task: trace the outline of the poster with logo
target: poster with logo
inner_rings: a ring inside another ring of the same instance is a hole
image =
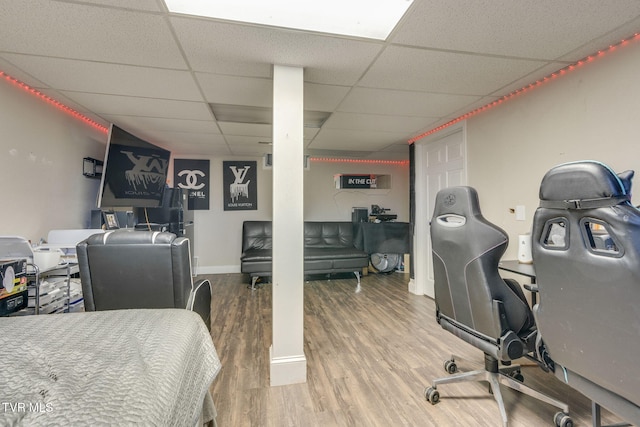
[[[210,186],[209,172],[210,170],[210,161],[198,159],[174,159],[174,186],[180,188],[187,190],[188,200],[188,210],[209,210]]]
[[[224,210],[257,210],[257,161],[223,161],[223,196]]]

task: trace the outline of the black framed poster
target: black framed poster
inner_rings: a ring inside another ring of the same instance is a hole
[[[223,202],[225,211],[240,210],[257,210],[257,161],[223,161]]]
[[[210,161],[199,159],[174,159],[174,186],[187,190],[188,199],[188,210],[209,210],[210,188]]]

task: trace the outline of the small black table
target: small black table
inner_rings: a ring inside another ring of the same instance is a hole
[[[516,260],[504,260],[499,263],[498,268],[502,270],[507,271],[530,278],[532,284],[524,284],[523,287],[531,292],[531,303],[533,307],[537,302],[537,295],[536,276],[535,269],[533,264],[529,264],[521,263]]]
[[[390,222],[385,221],[377,223],[365,222],[355,224],[354,246],[370,254],[375,253],[393,253],[404,254],[410,252],[410,224],[403,222]]]

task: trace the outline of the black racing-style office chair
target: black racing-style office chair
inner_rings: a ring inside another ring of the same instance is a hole
[[[207,280],[201,280],[194,284],[191,269],[189,239],[168,232],[148,231],[135,231],[131,229],[121,229],[91,236],[77,245],[77,255],[86,311],[144,308],[183,308],[197,312],[210,330],[211,326],[211,283]]]
[[[600,404],[635,425],[640,425],[640,370],[638,360],[640,352],[640,211],[630,204],[632,170],[617,174],[604,164],[592,160],[562,164],[549,170],[542,180],[539,192],[540,205],[533,218],[532,247],[539,292],[539,303],[534,309],[541,339],[552,362],[548,365],[559,379],[591,399],[594,426],[600,425]]]
[[[484,352],[485,370],[461,373],[434,380],[431,387],[425,388],[425,398],[433,404],[441,400],[437,386],[449,383],[468,381],[487,381],[499,407],[504,427],[509,423],[500,388],[501,384],[555,406],[563,410],[555,415],[554,420],[558,426],[571,426],[572,422],[568,415],[568,406],[523,384],[519,366],[513,365],[499,368],[499,364],[509,365],[513,361],[535,351],[536,329],[533,316],[520,286],[515,280],[501,278],[498,271],[498,264],[508,245],[508,236],[503,230],[486,220],[481,214],[477,192],[472,187],[452,187],[441,190],[436,196],[434,213],[431,222],[431,233],[437,321],[445,329]],[[452,357],[445,362],[445,369],[452,375],[458,370]]]

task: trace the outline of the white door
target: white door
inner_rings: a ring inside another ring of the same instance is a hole
[[[416,151],[415,155],[416,165],[416,211],[414,239],[415,269],[415,278],[409,285],[409,291],[416,294],[434,297],[433,268],[432,264],[430,230],[429,224],[434,208],[435,197],[439,190],[451,186],[466,185],[466,135],[464,123],[435,135],[431,138],[416,143]]]

